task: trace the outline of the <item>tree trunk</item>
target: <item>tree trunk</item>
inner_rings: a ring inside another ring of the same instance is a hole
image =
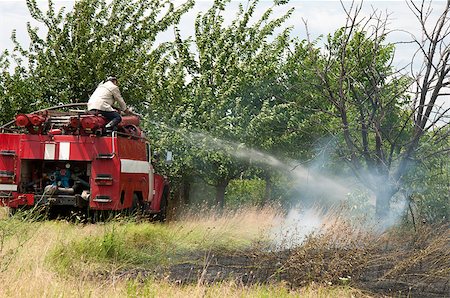
[[[216,206],[221,210],[224,208],[225,204],[225,191],[229,181],[221,181],[220,183],[216,185]]]
[[[182,204],[187,205],[191,204],[190,203],[190,194],[191,184],[189,181],[185,180],[182,184]]]
[[[187,204],[188,206],[190,202],[189,194],[190,196],[190,187],[191,185],[188,179],[183,179],[175,190],[175,192],[172,200],[169,201],[169,206],[168,210],[170,211],[170,216],[179,215]]]
[[[272,186],[271,177],[269,173],[266,173],[264,177],[265,183],[265,188],[264,197],[261,205],[263,206],[271,202],[272,200]]]
[[[390,203],[393,196],[396,192],[397,192],[395,188],[389,185],[384,185],[386,186],[380,186],[380,189],[375,192],[376,198],[376,217],[381,220],[385,220],[389,217],[390,211]]]

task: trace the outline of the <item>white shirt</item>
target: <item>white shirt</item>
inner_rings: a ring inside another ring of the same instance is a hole
[[[115,101],[118,103],[122,111],[126,110],[126,104],[124,100],[121,95],[119,88],[111,81],[107,81],[107,82],[99,84],[94,92],[89,99],[87,106],[89,111],[95,109],[103,111],[114,111],[113,105]]]

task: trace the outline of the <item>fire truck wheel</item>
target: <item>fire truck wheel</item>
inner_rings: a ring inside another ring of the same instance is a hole
[[[158,217],[157,217],[160,222],[164,222],[166,219],[167,214],[168,198],[169,193],[167,188],[164,188],[164,189],[161,200],[160,207],[160,212],[158,213]]]
[[[141,212],[142,210],[142,204],[140,200],[138,195],[135,193],[134,192],[133,197],[132,206],[130,212],[131,210],[130,214],[137,214]]]
[[[8,210],[8,214],[10,217],[14,216],[17,212],[17,208],[15,208],[9,207]]]

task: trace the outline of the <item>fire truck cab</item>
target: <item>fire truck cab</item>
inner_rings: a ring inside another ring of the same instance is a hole
[[[151,153],[150,146],[139,126],[140,119],[137,115],[124,116],[116,131],[105,132],[104,127],[107,121],[100,115],[93,115],[84,110],[71,110],[81,104],[73,104],[51,108],[28,114],[20,114],[12,121],[1,127],[0,134],[0,205],[9,207],[12,211],[24,207],[43,206],[51,208],[73,208],[84,211],[135,211],[139,210],[164,217],[169,191],[169,186],[166,178],[155,173],[151,161]]]

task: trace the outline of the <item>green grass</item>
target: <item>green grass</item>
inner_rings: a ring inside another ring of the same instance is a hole
[[[137,267],[148,269],[172,264],[181,261],[193,254],[206,251],[219,252],[244,249],[258,239],[254,236],[246,238],[232,230],[223,229],[206,225],[184,224],[135,223],[130,222],[109,222],[100,227],[103,231],[98,235],[89,235],[77,238],[58,244],[50,253],[47,259],[49,264],[61,273],[79,274],[80,271],[97,269],[108,270],[119,268]]]
[[[262,231],[269,229],[273,221],[272,211],[256,210],[243,210],[240,214],[203,215],[198,218],[184,218],[180,221],[163,224],[155,223],[139,223],[127,221],[118,221],[101,224],[81,224],[64,221],[50,221],[38,220],[31,215],[25,214],[11,218],[7,218],[5,209],[0,208],[0,279],[2,283],[0,290],[0,297],[353,297],[364,297],[359,290],[337,286],[327,287],[322,286],[292,289],[284,283],[277,283],[266,285],[243,285],[231,279],[209,285],[202,282],[182,285],[151,274],[153,268],[180,262],[191,254],[208,251],[226,253],[251,247],[255,242],[264,240]],[[120,278],[118,274],[122,270],[148,268],[148,276]]]

